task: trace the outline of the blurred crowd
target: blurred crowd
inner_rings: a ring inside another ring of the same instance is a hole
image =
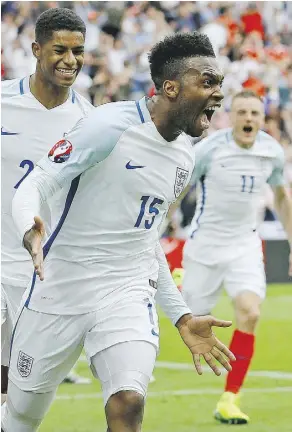
[[[223,91],[225,95],[224,106],[212,119],[212,130],[229,126],[229,110],[233,94],[244,88],[253,90],[263,97],[265,102],[266,120],[265,129],[282,144],[285,149],[287,158],[287,177],[292,186],[292,2],[284,1],[249,2],[167,1],[136,1],[132,2],[116,1],[80,1],[48,2],[44,1],[22,2],[5,1],[1,3],[2,21],[2,54],[1,71],[2,79],[21,77],[34,71],[35,61],[31,53],[31,43],[34,38],[34,24],[39,14],[48,8],[57,7],[65,7],[73,9],[86,22],[87,32],[85,51],[85,66],[76,81],[75,88],[96,106],[107,102],[128,99],[137,99],[145,93],[151,95],[155,92],[150,75],[147,54],[152,45],[165,36],[177,32],[191,32],[197,29],[209,36],[225,76]]]

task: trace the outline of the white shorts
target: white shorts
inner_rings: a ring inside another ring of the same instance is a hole
[[[185,258],[183,264],[185,270],[182,288],[182,294],[186,302],[194,314],[199,315],[209,314],[217,303],[223,285],[228,294],[231,298],[235,298],[238,294],[244,291],[251,291],[258,295],[261,299],[265,299],[266,289],[266,281],[262,249],[258,247],[247,249],[245,254],[227,263],[212,265],[203,264],[189,258]]]
[[[16,326],[12,344],[9,378],[22,390],[42,393],[52,391],[60,384],[78,359],[83,348],[84,347],[90,365],[95,369],[94,374],[99,377],[104,387],[108,389],[103,391],[108,395],[109,391],[108,376],[115,374],[115,371],[108,371],[107,367],[98,365],[107,363],[107,354],[113,346],[131,341],[141,341],[152,348],[147,348],[150,353],[144,358],[136,355],[136,351],[129,350],[124,361],[117,355],[116,362],[128,372],[133,360],[136,364],[133,370],[138,370],[142,374],[150,379],[158,350],[159,340],[158,320],[153,299],[148,297],[143,299],[131,298],[124,299],[113,305],[100,311],[96,311],[85,314],[73,315],[58,315],[46,314],[25,308],[21,312]],[[127,373],[124,374],[125,381],[124,385],[127,386]],[[123,385],[119,380],[119,386]]]
[[[20,306],[23,295],[26,289],[25,287],[19,287],[3,284],[1,284],[1,364],[5,366],[9,366],[9,358],[10,352],[11,338],[13,330],[16,320],[17,312]]]

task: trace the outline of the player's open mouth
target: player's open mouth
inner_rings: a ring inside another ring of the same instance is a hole
[[[207,129],[209,128],[211,119],[217,107],[218,108],[222,105],[218,104],[216,104],[211,106],[210,106],[203,110],[202,114],[201,115],[201,124],[203,129]]]
[[[243,128],[243,132],[247,133],[248,134],[252,132],[253,130],[252,126],[244,126]]]
[[[60,74],[64,76],[72,76],[76,73],[77,69],[70,69],[56,68],[56,71]]]

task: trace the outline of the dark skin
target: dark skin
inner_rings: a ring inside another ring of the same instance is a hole
[[[195,57],[185,60],[185,72],[176,80],[165,80],[162,87],[154,97],[148,101],[147,105],[154,123],[158,131],[165,140],[170,142],[176,139],[181,132],[184,132],[191,136],[196,137],[201,135],[206,128],[202,124],[201,118],[204,109],[212,105],[219,105],[223,97],[221,87],[223,80],[223,76],[215,58],[211,57]]]
[[[31,92],[38,101],[48,109],[51,109],[62,104],[68,99],[70,88],[74,82],[82,67],[84,62],[84,37],[82,33],[77,31],[60,30],[53,32],[51,39],[42,44],[33,41],[32,48],[33,53],[37,60],[36,71],[30,78],[30,88]]]

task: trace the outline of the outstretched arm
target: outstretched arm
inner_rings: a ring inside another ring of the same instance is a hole
[[[289,267],[289,276],[292,276],[292,200],[286,187],[281,185],[273,188],[275,197],[275,206],[279,219],[280,219],[287,234],[288,240],[290,246]]]
[[[175,325],[181,317],[187,314],[191,314],[191,310],[187,306],[181,294],[177,288],[172,278],[166,258],[160,242],[158,242],[156,246],[156,256],[159,266],[158,287],[156,297],[157,302],[161,307],[164,312],[171,321]]]
[[[159,271],[157,297],[157,301],[165,313],[176,326],[182,339],[192,353],[194,363],[198,374],[202,374],[200,359],[202,355],[216,375],[220,375],[220,371],[214,360],[215,359],[227,370],[232,370],[228,361],[222,354],[231,360],[235,360],[235,358],[225,345],[218,340],[212,331],[212,326],[225,327],[231,326],[232,322],[217,319],[211,316],[196,317],[192,315],[183,298],[176,286],[171,276],[165,256],[160,243],[157,243],[156,250],[156,256],[159,263]]]
[[[291,254],[292,246],[292,201],[288,191],[287,187],[285,187],[284,168],[285,162],[285,155],[283,149],[278,142],[276,148],[277,152],[274,162],[273,170],[270,176],[267,181],[269,183],[273,190],[275,198],[275,208],[279,218],[280,219],[287,234],[290,246],[289,267],[289,276],[292,276],[292,252]]]
[[[33,171],[22,183],[17,190],[12,202],[12,216],[20,237],[23,241],[23,245],[31,255],[36,274],[43,280],[43,261],[42,242],[45,235],[45,229],[44,224],[39,215],[43,204],[51,197],[61,189],[61,188],[54,178],[37,166]]]

